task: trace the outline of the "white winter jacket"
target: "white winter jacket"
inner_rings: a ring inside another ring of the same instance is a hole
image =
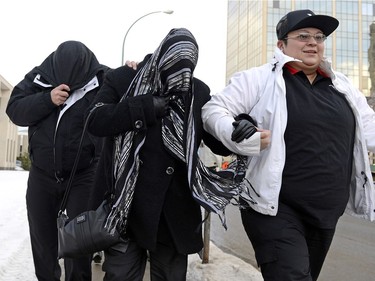
[[[223,142],[232,151],[239,154],[250,156],[246,177],[255,189],[253,196],[257,204],[250,204],[253,209],[264,214],[276,215],[278,208],[279,194],[281,186],[282,176],[285,160],[285,151],[284,134],[287,122],[286,88],[282,69],[284,64],[295,59],[285,55],[276,47],[274,58],[270,63],[244,71],[236,73],[230,80],[228,85],[220,92],[212,96],[211,100],[205,104],[202,110],[202,117],[205,129]],[[368,150],[375,152],[375,112],[368,106],[365,96],[341,73],[333,71],[329,61],[325,58],[320,65],[321,70],[331,77],[334,87],[345,95],[353,111],[356,121],[356,127],[354,149],[353,171],[350,189],[350,196],[346,210],[349,214],[370,220],[375,220],[375,191],[368,156]],[[258,127],[271,131],[271,144],[267,149],[260,151],[260,132],[256,133],[251,137],[239,143],[231,141],[234,117],[242,113],[247,113],[258,121]]]

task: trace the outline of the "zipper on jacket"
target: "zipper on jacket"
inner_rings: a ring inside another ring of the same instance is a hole
[[[54,132],[53,143],[53,151],[54,167],[56,168],[56,142],[55,144],[56,140],[57,130],[58,128],[56,127]],[[59,177],[58,178],[57,172],[55,169],[55,173],[54,173],[56,180],[57,183],[62,183],[63,179]],[[61,111],[61,108],[60,109]]]
[[[57,129],[56,127],[54,134],[53,143],[53,151],[54,165],[56,168],[56,147],[55,143],[56,139]],[[58,184],[62,183],[64,179],[60,177],[57,175],[57,171],[55,170],[54,176],[55,174],[56,181]]]
[[[99,103],[96,103],[92,109],[91,108],[90,113],[94,111],[95,109],[104,105],[106,105],[102,102],[97,102]]]
[[[33,162],[32,146],[32,139],[35,134],[36,134],[39,129],[39,127],[37,127],[33,133],[32,132],[31,136],[29,136],[28,140],[29,146],[28,144],[28,149],[29,157],[32,164]]]

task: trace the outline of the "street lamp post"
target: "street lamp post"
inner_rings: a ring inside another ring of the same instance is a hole
[[[126,38],[130,30],[137,22],[143,18],[152,14],[159,13],[172,14],[173,12],[173,10],[167,10],[163,11],[156,11],[148,13],[140,17],[131,24],[126,33],[123,39],[122,48],[122,58],[121,65],[125,64],[124,63],[124,49]]]

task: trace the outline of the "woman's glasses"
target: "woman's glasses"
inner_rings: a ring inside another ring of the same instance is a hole
[[[308,33],[301,33],[295,36],[290,37],[286,37],[283,39],[294,39],[303,42],[309,42],[312,37],[314,38],[317,43],[322,43],[328,38],[323,34],[317,34],[313,35]]]

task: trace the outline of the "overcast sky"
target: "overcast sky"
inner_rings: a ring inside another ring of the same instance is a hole
[[[78,40],[87,45],[96,55],[100,62],[114,68],[121,66],[122,43],[127,30],[138,18],[150,12],[166,10],[173,10],[174,14],[155,13],[141,19],[131,28],[126,38],[124,53],[124,58],[139,61],[147,54],[154,51],[170,29],[177,27],[186,27],[195,35],[200,50],[198,64],[194,75],[206,82],[210,87],[213,93],[218,91],[225,86],[226,27],[227,0],[109,0],[105,1],[93,0],[7,0],[1,2],[0,31],[0,75],[13,86],[23,79],[24,75],[35,66],[39,65],[62,42],[68,40]]]

